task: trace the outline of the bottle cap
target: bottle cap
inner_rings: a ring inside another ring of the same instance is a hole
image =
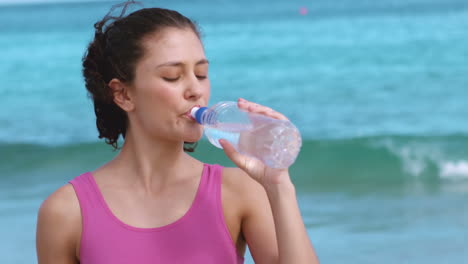
[[[195,121],[196,119],[196,115],[197,111],[201,108],[197,106],[196,106],[194,107],[190,110],[190,115]]]
[[[205,107],[193,107],[191,111],[191,115],[198,123],[203,125],[202,120],[202,116],[203,112],[204,112],[209,108]]]

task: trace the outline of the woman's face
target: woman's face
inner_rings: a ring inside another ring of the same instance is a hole
[[[130,95],[133,99],[135,108],[129,114],[131,130],[134,121],[139,129],[153,137],[165,140],[194,142],[200,139],[202,135],[202,127],[188,117],[187,112],[197,105],[206,106],[208,102],[210,93],[210,82],[208,78],[208,64],[201,41],[191,29],[169,28],[147,37],[142,41],[145,52],[145,56],[136,64],[135,78],[129,90]]]

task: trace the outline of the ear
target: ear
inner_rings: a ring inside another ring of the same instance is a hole
[[[124,110],[124,111],[129,112],[133,111],[135,107],[134,103],[129,93],[129,91],[128,86],[123,83],[123,82],[116,78],[113,78],[108,84],[108,85],[111,89],[113,93],[113,100],[118,106]]]

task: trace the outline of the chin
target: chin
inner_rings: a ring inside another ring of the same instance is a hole
[[[199,135],[201,136],[194,137],[193,135],[189,137],[184,137],[184,142],[195,142],[199,141],[202,137],[202,134]]]
[[[203,130],[201,129],[199,130],[189,132],[191,133],[186,133],[183,138],[183,141],[186,142],[195,142],[199,141],[202,137],[203,135]]]

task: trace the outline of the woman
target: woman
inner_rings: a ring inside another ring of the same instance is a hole
[[[125,16],[125,10],[131,2],[126,2],[119,17],[112,17],[110,13],[95,25],[95,35],[83,59],[83,72],[87,90],[93,100],[99,137],[117,149],[119,135],[124,138],[123,146],[115,158],[96,170],[82,174],[50,195],[43,203],[39,211],[37,230],[37,256],[40,263],[242,263],[247,243],[256,263],[318,263],[302,221],[295,195],[295,189],[290,179],[287,169],[270,169],[257,160],[250,159],[236,152],[229,143],[221,142],[227,156],[240,168],[223,168],[217,165],[203,164],[183,151],[193,151],[193,143],[202,137],[202,128],[187,115],[192,107],[207,105],[210,93],[210,83],[208,77],[208,64],[198,30],[191,20],[174,11],[155,8],[142,9]],[[286,119],[283,115],[263,106],[239,99],[239,108],[279,119]]]

